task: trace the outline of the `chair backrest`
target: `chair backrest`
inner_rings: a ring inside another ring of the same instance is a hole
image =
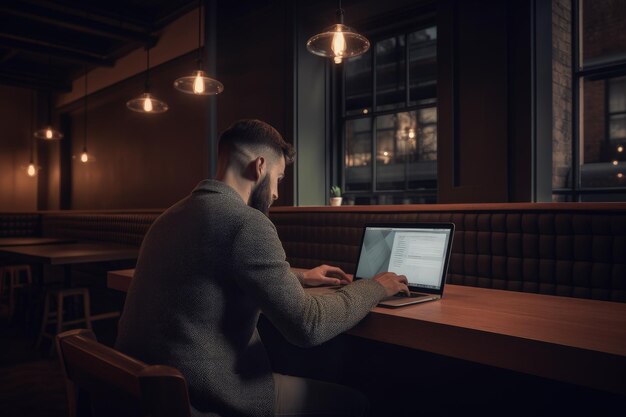
[[[57,349],[66,378],[69,409],[70,417],[82,415],[84,410],[77,408],[78,398],[84,394],[88,396],[92,415],[127,415],[159,417],[163,416],[174,417],[190,417],[190,406],[186,381],[181,373],[175,368],[159,365],[148,365],[113,349],[99,343],[91,330],[78,329],[62,333],[56,336]]]

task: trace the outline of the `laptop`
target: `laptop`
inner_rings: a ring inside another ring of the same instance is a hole
[[[454,231],[454,223],[410,223],[392,224],[369,224],[365,226],[355,275],[353,279],[370,279],[382,272],[393,272],[407,277],[410,295],[400,294],[380,300],[379,306],[393,308],[436,300],[442,298],[448,268]]]

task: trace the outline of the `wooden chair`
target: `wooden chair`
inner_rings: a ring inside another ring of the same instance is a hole
[[[69,413],[70,417],[115,415],[119,416],[190,417],[190,406],[186,381],[181,373],[175,368],[159,365],[148,365],[99,343],[90,329],[75,329],[56,335],[57,349],[66,378]]]

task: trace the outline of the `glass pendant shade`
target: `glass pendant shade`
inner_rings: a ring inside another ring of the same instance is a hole
[[[129,109],[136,112],[145,113],[165,113],[168,109],[168,105],[164,102],[151,95],[150,93],[145,93],[140,96],[127,102],[126,105]]]
[[[343,59],[360,55],[368,51],[370,47],[370,43],[368,39],[357,33],[351,27],[338,23],[327,28],[322,32],[311,37],[307,42],[306,46],[309,52],[319,56],[333,58],[335,63],[341,63]]]
[[[55,129],[51,126],[48,126],[35,132],[34,135],[37,138],[47,140],[58,140],[63,138],[63,134],[59,131]]]
[[[174,87],[178,90],[187,94],[202,95],[215,95],[221,93],[224,89],[223,84],[220,82],[207,76],[204,71],[198,70],[192,75],[179,78],[174,82]]]

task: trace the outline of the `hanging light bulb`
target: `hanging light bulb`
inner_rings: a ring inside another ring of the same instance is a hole
[[[47,96],[47,126],[38,130],[34,133],[34,137],[46,140],[58,140],[63,138],[63,134],[57,130],[52,127],[52,104],[51,93],[52,92],[48,91]],[[50,67],[51,65],[50,58],[48,58],[48,81],[50,81]]]
[[[87,149],[88,148],[84,147],[80,158],[81,162],[85,163],[88,162],[89,158],[88,154]]]
[[[160,100],[153,96],[149,93],[144,93],[138,97],[127,102],[127,107],[131,110],[136,112],[145,113],[163,113],[167,111],[169,107],[166,103]]]
[[[196,94],[203,94],[205,90],[205,88],[204,81],[201,72],[202,71],[198,71],[195,78],[194,77],[193,92]]]
[[[344,12],[341,6],[341,1],[339,1],[337,13],[338,23],[325,29],[322,33],[317,34],[313,36],[308,40],[306,45],[309,52],[319,56],[333,58],[334,64],[339,64],[346,58],[360,55],[366,52],[370,46],[369,40],[356,32],[351,28],[343,24],[344,18]]]
[[[143,108],[145,112],[149,112],[153,111],[153,107],[152,100],[150,97],[146,97],[148,98],[145,98]]]
[[[35,132],[33,136],[40,139],[49,140],[58,140],[63,138],[63,134],[55,129],[50,125],[48,125],[48,126]]]
[[[37,168],[34,163],[34,134],[32,134],[34,124],[33,119],[35,118],[34,91],[31,95],[31,114],[29,131],[30,143],[30,157],[29,164],[26,170],[29,177],[34,177],[37,173]]]
[[[34,177],[36,174],[37,173],[36,168],[33,162],[31,161],[27,169],[27,173],[30,177]]]
[[[202,0],[199,0],[198,14],[199,18],[198,27],[198,58],[197,56],[198,69],[194,74],[176,79],[173,86],[178,90],[187,94],[202,95],[216,95],[220,93],[225,89],[222,83],[210,77],[202,70],[201,45],[202,13]]]
[[[126,107],[133,111],[143,113],[162,113],[168,111],[168,105],[164,102],[155,97],[149,93],[150,87],[149,79],[150,59],[150,49],[147,47],[147,63],[145,87],[145,92],[140,96],[127,102]]]

